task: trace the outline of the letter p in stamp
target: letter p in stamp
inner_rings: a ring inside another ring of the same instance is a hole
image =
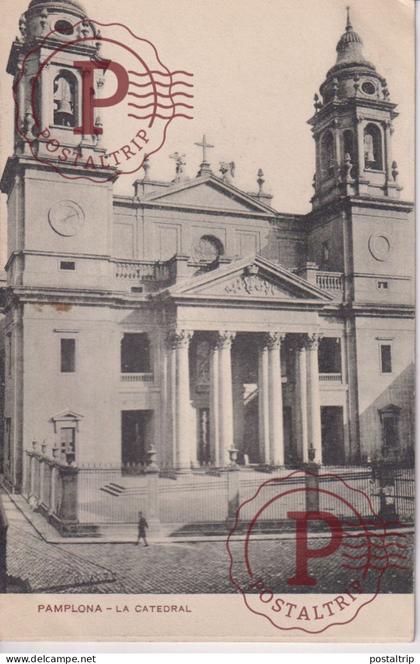
[[[253,496],[240,505],[227,544],[230,561],[230,576],[232,584],[241,592],[247,608],[253,613],[265,618],[276,628],[287,631],[298,630],[309,633],[321,633],[334,626],[353,622],[366,605],[375,601],[381,591],[381,580],[391,570],[408,571],[406,536],[397,520],[387,521],[375,512],[369,495],[361,488],[362,482],[349,484],[341,476],[306,469],[263,482]],[[311,602],[312,593],[329,593],[323,604]],[[281,534],[268,539],[270,530],[275,528],[276,521],[282,524]],[[243,538],[240,545],[233,537],[242,530]],[[264,545],[270,549],[270,555],[263,556]],[[301,505],[301,510],[291,509],[291,505]],[[293,591],[293,602],[289,597]]]

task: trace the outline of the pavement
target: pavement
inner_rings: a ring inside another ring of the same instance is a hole
[[[26,587],[28,592],[45,593],[153,593],[157,594],[224,593],[238,592],[229,577],[230,559],[224,537],[216,541],[202,538],[198,541],[151,541],[149,547],[138,546],[131,542],[69,542],[63,539],[59,543],[47,541],[26,517],[9,495],[3,494],[2,498],[9,524],[7,552],[8,575],[21,581],[21,588]],[[302,587],[291,587],[286,581],[293,573],[296,550],[294,538],[274,536],[253,538],[250,549],[250,559],[256,575],[261,575],[274,592],[302,592]],[[377,537],[374,546],[376,567],[382,575],[381,592],[412,593],[412,568],[414,535],[407,530],[387,536],[386,544]],[[331,556],[310,560],[310,571],[317,579],[316,588],[303,588],[304,592],[335,593],[343,591],[360,573],[358,559],[363,558],[364,544],[356,533],[350,533],[344,555],[339,549]],[[239,539],[231,543],[234,577],[240,580],[244,573],[244,541]],[[310,544],[311,548],[322,548],[326,543],[315,535]],[[370,591],[378,575],[371,571],[366,591]],[[356,561],[351,565],[353,553]]]

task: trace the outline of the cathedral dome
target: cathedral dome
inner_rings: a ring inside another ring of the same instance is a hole
[[[349,13],[348,12],[346,28],[344,33],[341,37],[336,47],[337,57],[336,65],[343,65],[358,64],[369,65],[362,52],[363,43],[358,33],[354,31],[350,19]]]
[[[82,4],[77,0],[31,0],[29,7],[29,10],[36,8],[58,8],[64,10],[68,9],[73,12],[76,11],[80,14],[87,15],[86,11]]]

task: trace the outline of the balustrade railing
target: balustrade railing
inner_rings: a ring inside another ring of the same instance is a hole
[[[119,376],[122,382],[130,382],[151,383],[154,381],[154,373],[123,373]]]
[[[342,374],[340,373],[320,373],[319,376],[319,380],[323,382],[327,382],[342,383]]]
[[[118,279],[137,282],[140,281],[167,281],[170,277],[169,265],[158,261],[141,261],[119,260],[117,261],[113,261],[115,265],[115,277]]]
[[[325,290],[342,291],[343,289],[343,274],[336,272],[325,272],[319,271],[316,275],[316,284],[318,288]]]

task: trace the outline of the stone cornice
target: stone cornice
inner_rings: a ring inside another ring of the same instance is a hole
[[[159,298],[159,294],[154,294],[153,299],[157,302],[164,304],[171,302],[176,306],[184,306],[222,308],[240,308],[259,309],[263,311],[269,309],[286,310],[319,311],[330,304],[314,299],[305,299],[299,298],[293,299],[283,298],[263,298],[256,296],[232,296],[210,295],[206,294],[200,295],[180,295],[164,298]]]
[[[73,166],[69,164],[57,162],[53,165],[43,162],[39,159],[25,155],[13,155],[8,158],[0,180],[0,192],[9,194],[13,180],[16,175],[21,175],[25,169],[29,169],[46,172],[56,175],[60,172],[64,172],[72,176],[83,177],[89,182],[88,177],[97,177],[99,182],[89,183],[94,186],[108,183],[110,185],[117,179],[118,175],[116,169],[110,168],[105,169],[95,168],[94,172],[87,174],[86,169],[81,166]],[[103,178],[100,182],[98,178]]]
[[[151,201],[146,201],[127,199],[124,203],[134,208],[162,210],[186,212],[194,214],[199,213],[211,214],[219,216],[222,214],[226,216],[231,216],[260,219],[271,219],[275,221],[287,215],[282,215],[273,210],[273,212],[260,212],[249,210],[240,210],[224,209],[220,207],[193,206],[189,204],[173,203],[167,203]],[[114,196],[114,204],[121,204],[120,199],[118,202]],[[298,215],[290,215],[291,218],[296,219]]]
[[[150,309],[150,303],[144,295],[136,295],[135,297],[107,290],[83,289],[68,289],[33,287],[22,287],[8,288],[4,311],[7,311],[11,306],[23,303],[29,303],[44,304],[63,307],[76,305],[87,306],[111,307],[119,306],[122,304],[126,307],[141,308],[147,305]]]
[[[338,213],[345,211],[350,213],[354,207],[362,207],[374,209],[391,209],[395,211],[410,212],[414,208],[414,203],[410,201],[404,201],[386,198],[379,198],[355,196],[342,196],[339,198],[321,205],[305,215],[309,228],[313,227],[314,223],[317,223],[320,217],[323,224],[326,222],[325,216],[327,212],[331,214]]]
[[[411,304],[394,304],[364,303],[350,303],[343,305],[342,311],[345,318],[358,316],[369,317],[394,318],[405,318],[414,319],[415,315],[415,306]]]
[[[296,222],[304,224],[306,220],[307,214],[289,213],[279,212],[274,210],[270,213],[224,209],[217,207],[193,206],[188,204],[172,203],[161,203],[150,201],[135,200],[134,197],[117,195],[113,197],[113,201],[114,207],[126,207],[134,210],[138,209],[177,210],[184,213],[203,213],[218,216],[222,213],[224,215],[268,220],[275,223],[288,222]]]
[[[14,259],[20,256],[30,255],[31,256],[46,256],[56,258],[72,258],[79,259],[100,260],[111,261],[120,260],[114,258],[109,255],[89,254],[73,252],[60,252],[54,251],[32,250],[18,250],[11,253],[4,268],[6,272],[10,267]]]
[[[352,97],[341,100],[331,101],[326,104],[306,122],[313,126],[319,123],[323,120],[327,120],[329,116],[334,117],[335,113],[340,114],[344,111],[348,110],[350,111],[360,107],[360,108],[380,110],[391,113],[393,118],[397,117],[398,113],[394,109],[398,106],[395,103],[382,100],[363,98],[365,97]]]
[[[319,301],[298,299],[294,300],[268,299],[262,302],[261,298],[239,297],[222,298],[218,296],[180,296],[169,299],[157,299],[155,295],[152,301],[148,296],[136,296],[108,291],[90,290],[70,290],[47,288],[20,288],[8,289],[7,300],[3,312],[19,304],[27,303],[57,305],[64,306],[71,305],[106,307],[113,309],[150,309],[186,306],[199,307],[244,309],[297,310],[317,312],[320,317],[334,317],[340,319],[358,316],[369,317],[415,319],[415,305],[370,303],[324,303]]]

